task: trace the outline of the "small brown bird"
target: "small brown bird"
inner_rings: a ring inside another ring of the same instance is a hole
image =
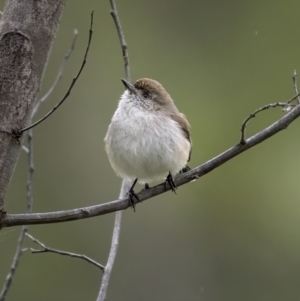
[[[176,188],[173,177],[185,168],[191,156],[191,147],[190,126],[184,114],[180,113],[171,97],[161,84],[153,79],[143,78],[136,81],[134,85],[123,79],[121,79],[126,89],[121,98],[117,109],[113,116],[105,138],[105,146],[111,166],[119,177],[134,181],[129,193],[132,208],[134,205],[133,197],[138,198],[133,189],[137,181],[142,184],[147,188],[150,182],[164,179],[168,182],[173,192],[175,192]]]

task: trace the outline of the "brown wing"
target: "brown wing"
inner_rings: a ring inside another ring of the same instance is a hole
[[[191,158],[192,147],[191,136],[190,138],[190,133],[189,128],[190,130],[190,125],[183,113],[178,113],[180,114],[172,115],[171,114],[171,118],[179,124],[185,136],[188,140],[189,141],[191,146],[190,147],[190,151],[188,161],[189,162]]]

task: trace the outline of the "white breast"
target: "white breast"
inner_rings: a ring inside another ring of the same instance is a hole
[[[110,163],[117,174],[123,178],[132,179],[138,178],[139,183],[148,183],[154,180],[160,180],[165,179],[169,172],[174,176],[187,164],[190,148],[190,143],[184,135],[177,122],[176,122],[169,117],[165,117],[157,111],[145,111],[131,104],[122,104],[122,100],[118,108],[113,117],[105,139],[106,149]]]

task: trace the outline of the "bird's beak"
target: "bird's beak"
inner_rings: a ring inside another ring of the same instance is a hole
[[[129,92],[136,93],[136,90],[134,86],[126,80],[125,79],[121,79],[122,82],[127,90],[129,90]]]

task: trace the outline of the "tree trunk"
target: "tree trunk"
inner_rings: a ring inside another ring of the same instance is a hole
[[[57,31],[62,13],[66,0],[7,0],[5,6],[0,24],[0,214],[3,210],[5,197],[21,150],[21,143],[15,138],[11,134],[13,130],[19,130],[28,125],[36,97],[39,91],[43,76]]]

